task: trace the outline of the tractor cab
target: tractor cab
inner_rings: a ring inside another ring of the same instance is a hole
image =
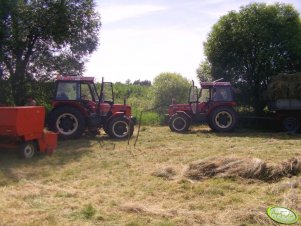
[[[70,101],[71,100],[75,101],[82,100],[89,100],[95,102],[99,101],[97,90],[94,83],[94,79],[93,77],[61,76],[56,78],[56,87],[55,91],[54,100],[61,100],[66,101],[66,100]]]
[[[96,87],[94,83],[94,78],[92,77],[65,76],[64,76],[58,76],[55,83],[56,84],[55,89],[54,96],[52,100],[52,104],[54,108],[59,107],[57,106],[69,104],[75,107],[82,107],[92,112],[95,112],[97,107],[97,102],[99,102],[99,96]]]
[[[229,82],[201,82],[201,88],[200,97],[202,97],[204,98],[200,100],[207,100],[207,102],[233,102],[233,95],[231,85]]]
[[[56,81],[55,94],[53,100],[53,106],[56,107],[67,103],[76,107],[81,107],[83,111],[88,111],[88,113],[98,113],[103,116],[105,116],[109,113],[111,108],[114,104],[114,100],[113,85],[111,82],[106,82],[102,79],[100,94],[98,94],[96,86],[94,82],[94,77],[65,76],[59,76]]]
[[[202,103],[223,102],[230,102],[234,101],[233,99],[233,95],[231,85],[229,82],[201,82],[201,87],[200,91],[194,84],[190,87],[189,96],[189,100],[187,101],[191,104],[192,103]]]

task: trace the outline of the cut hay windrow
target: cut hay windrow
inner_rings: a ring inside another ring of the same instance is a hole
[[[269,98],[269,99],[273,100],[284,99],[301,99],[301,72],[293,74],[280,74],[274,77],[270,83],[267,90],[267,94]]]
[[[184,175],[186,177],[190,179],[197,180],[201,180],[214,177],[238,177],[250,179],[257,179],[265,181],[276,181],[284,177],[290,177],[299,174],[301,171],[301,160],[297,158],[293,158],[278,164],[267,162],[257,158],[218,157],[214,158],[211,158],[196,162],[190,164]]]

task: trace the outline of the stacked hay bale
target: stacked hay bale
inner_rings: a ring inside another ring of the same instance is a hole
[[[299,73],[291,74],[280,74],[274,77],[268,87],[267,92],[268,97],[270,100],[287,99],[301,99],[301,72],[297,72]]]

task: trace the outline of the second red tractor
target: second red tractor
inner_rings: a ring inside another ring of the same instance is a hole
[[[189,91],[189,99],[187,104],[177,104],[173,101],[168,110],[168,123],[171,130],[175,132],[183,132],[187,131],[192,124],[196,124],[207,123],[212,130],[216,132],[227,132],[231,131],[235,128],[238,119],[237,114],[234,108],[236,104],[233,99],[233,95],[231,86],[229,82],[201,82],[201,88],[200,92],[196,86],[192,85]]]

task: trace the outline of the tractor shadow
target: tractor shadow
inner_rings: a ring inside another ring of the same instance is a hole
[[[233,138],[237,137],[264,138],[272,138],[282,140],[301,139],[301,130],[294,133],[290,132],[283,132],[281,127],[281,123],[277,120],[252,118],[247,119],[243,118],[240,118],[236,129],[232,132],[215,132],[208,128],[210,127],[192,127],[192,129],[182,134],[204,134],[213,135],[221,137],[226,137]]]
[[[31,159],[21,159],[18,155],[18,147],[14,148],[0,148],[0,187],[16,183],[23,179],[29,180],[33,180],[36,178],[43,178],[49,176],[55,171],[61,171],[67,165],[81,162],[83,158],[88,156],[92,158],[95,155],[101,155],[101,152],[112,150],[114,150],[117,143],[123,142],[127,146],[127,140],[117,140],[111,139],[107,136],[103,135],[92,137],[85,135],[78,139],[68,140],[63,140],[59,139],[57,148],[51,156],[43,153],[36,153]]]

